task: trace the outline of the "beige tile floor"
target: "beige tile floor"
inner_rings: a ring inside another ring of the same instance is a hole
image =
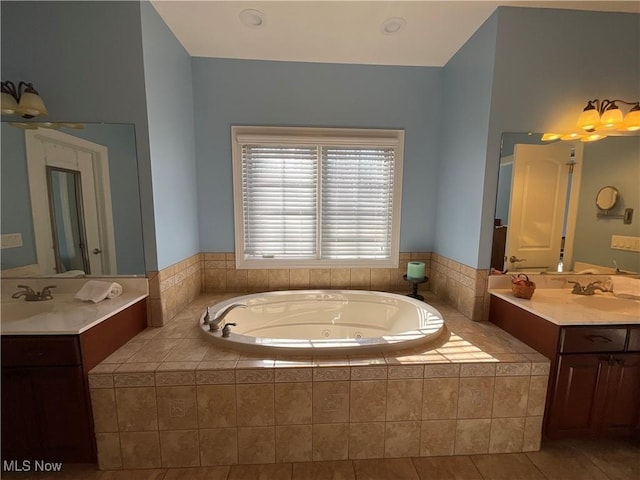
[[[541,451],[522,454],[503,454],[439,457],[431,457],[304,463],[295,463],[171,469],[104,471],[97,471],[95,465],[67,465],[59,473],[2,473],[2,479],[44,480],[279,480],[504,480],[640,480],[640,439],[630,440],[580,440],[544,441]]]

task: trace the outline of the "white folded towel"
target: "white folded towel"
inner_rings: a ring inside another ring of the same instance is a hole
[[[640,279],[621,276],[611,276],[610,279],[611,279],[613,294],[617,297],[635,299],[640,299]]]
[[[94,280],[88,280],[82,287],[74,297],[83,301],[89,301],[96,303],[108,298],[115,298],[122,294],[124,288],[119,283],[113,282],[114,283]]]

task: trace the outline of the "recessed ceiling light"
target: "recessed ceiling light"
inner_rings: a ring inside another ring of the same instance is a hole
[[[394,17],[386,20],[382,23],[381,28],[381,33],[388,35],[396,34],[403,30],[406,25],[406,19],[399,17]]]
[[[259,28],[264,26],[265,21],[265,17],[264,13],[258,10],[252,9],[245,9],[238,15],[243,24],[249,27],[254,28]]]

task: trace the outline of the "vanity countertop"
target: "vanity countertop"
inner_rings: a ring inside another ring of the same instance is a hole
[[[3,279],[0,300],[0,334],[5,335],[78,335],[118,313],[148,296],[147,278],[111,278],[95,279],[120,283],[124,290],[120,296],[102,301],[96,304],[75,299],[75,294],[88,279]],[[56,285],[56,289],[52,290],[53,300],[30,302],[11,298],[11,293],[18,290],[17,284],[29,285],[35,290],[41,290],[44,285]]]
[[[605,293],[597,292],[593,295],[575,295],[568,289],[538,288],[530,300],[514,297],[510,289],[490,289],[489,293],[495,296],[560,326],[585,325],[630,324],[640,324],[640,300],[635,300],[615,297],[612,293]]]
[[[84,302],[73,298],[73,294],[61,294],[54,296],[55,300],[39,302],[29,302],[19,301],[2,298],[0,324],[0,334],[5,335],[78,335],[148,296],[146,293],[136,292],[126,292],[116,298],[105,300],[96,304],[89,302]]]

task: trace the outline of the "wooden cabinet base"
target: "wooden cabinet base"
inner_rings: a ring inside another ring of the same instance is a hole
[[[549,358],[551,362],[543,429],[543,435],[548,438],[640,436],[640,353],[639,328],[634,325],[578,326],[558,326],[502,299],[491,296],[489,320]]]
[[[95,438],[87,377],[88,371],[146,327],[146,301],[142,300],[83,333],[79,335],[2,336],[2,383],[1,387],[2,415],[2,461],[46,461],[76,463],[96,463]]]

